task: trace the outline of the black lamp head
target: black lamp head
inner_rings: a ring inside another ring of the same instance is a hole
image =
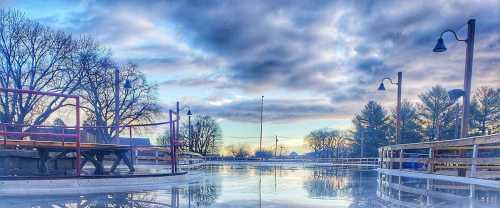
[[[442,37],[440,37],[437,42],[433,50],[433,52],[443,52],[447,50],[446,45],[445,47],[444,41]]]
[[[381,82],[378,88],[379,91],[385,91],[386,90],[384,85],[383,82]]]
[[[192,114],[191,110],[189,109],[187,113],[188,116],[191,116]]]

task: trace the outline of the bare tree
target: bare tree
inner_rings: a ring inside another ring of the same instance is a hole
[[[354,143],[354,139],[353,141],[351,134],[347,131],[335,130],[331,132],[332,143],[331,148],[335,150],[336,158],[339,158],[342,154],[346,152],[347,147]]]
[[[245,158],[249,156],[250,156],[250,147],[247,145],[230,145],[225,148],[228,152],[230,152],[233,157],[240,158]]]
[[[319,129],[311,132],[305,137],[305,142],[308,148],[314,151],[317,154],[321,154],[317,156],[322,156],[321,152],[327,149],[329,145],[329,141],[331,134],[329,129]]]
[[[93,131],[100,140],[99,142],[111,143],[113,138],[124,129],[117,131],[113,128],[108,128],[113,126],[115,111],[115,103],[114,94],[115,90],[114,79],[114,72],[117,66],[120,68],[120,92],[119,103],[120,125],[125,125],[134,124],[142,122],[151,122],[160,111],[157,103],[156,94],[156,86],[147,83],[144,75],[137,70],[137,66],[133,64],[127,64],[120,67],[113,63],[110,58],[108,53],[106,53],[90,41],[86,41],[88,45],[94,45],[92,50],[86,51],[85,59],[81,61],[81,67],[84,68],[84,77],[80,93],[84,103],[83,108],[87,117],[87,123],[91,123],[99,128],[89,130]],[[129,80],[132,86],[131,90],[123,87],[125,80]]]
[[[191,139],[193,143],[192,149],[190,151],[202,154],[202,155],[206,155],[209,153],[216,153],[220,145],[220,140],[222,132],[220,127],[216,120],[210,116],[204,115],[198,115],[200,116],[195,116],[192,122],[192,134]]]
[[[14,10],[0,10],[0,87],[7,88],[24,89],[72,94],[76,92],[81,82],[81,70],[74,64],[79,58],[79,52],[82,45],[72,39],[70,35],[59,31],[55,31],[34,21],[25,18],[23,14]],[[53,112],[68,104],[66,98],[42,96],[31,94],[20,94],[3,92],[0,96],[0,119],[2,123],[35,124],[41,124],[46,121]]]
[[[354,143],[350,133],[346,131],[331,129],[320,129],[312,131],[306,138],[305,141],[309,148],[313,150],[317,157],[334,157],[332,156],[340,157],[341,154],[345,152],[347,147]]]

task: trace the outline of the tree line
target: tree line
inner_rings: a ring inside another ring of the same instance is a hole
[[[354,129],[346,133],[346,140],[345,145],[336,145],[334,134],[339,130],[323,129],[312,131],[305,139],[307,147],[312,150],[316,157],[332,157],[332,153],[342,154],[352,156],[361,156],[361,151],[365,157],[377,157],[379,147],[396,143],[396,109],[391,109],[389,113],[383,106],[374,101],[369,101],[360,112],[356,114],[352,120]],[[460,132],[461,106],[459,102],[450,99],[447,89],[439,85],[433,87],[429,90],[418,95],[418,102],[403,101],[401,107],[401,138],[400,143],[410,143],[428,141],[454,139],[459,138]],[[470,108],[469,129],[468,136],[475,136],[500,133],[500,88],[480,87],[473,94]]]

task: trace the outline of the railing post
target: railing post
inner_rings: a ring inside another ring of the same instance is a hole
[[[384,148],[382,151],[382,155],[381,168],[386,168],[385,163],[385,159],[386,157],[385,156],[386,152]]]
[[[389,169],[393,169],[393,165],[394,151],[392,150],[390,150],[390,158],[389,165]]]
[[[139,153],[138,155],[139,151],[140,150],[136,149],[134,151],[134,164],[138,164],[138,157]]]
[[[158,165],[159,163],[158,159],[159,155],[159,151],[157,150],[155,150],[155,164]]]
[[[170,141],[170,157],[171,169],[171,173],[174,174],[175,168],[174,160],[175,160],[174,146],[174,142],[173,138],[174,136],[173,116],[172,118],[173,111],[171,110],[169,110],[169,129],[170,135],[169,133]]]
[[[5,150],[7,147],[7,136],[6,132],[7,134],[7,129],[5,124],[2,124],[2,128],[5,134],[4,136],[3,134],[3,146]]]
[[[432,173],[433,171],[433,164],[434,152],[432,147],[429,147],[428,160],[428,171]]]
[[[399,164],[399,169],[402,170],[403,168],[403,163],[404,153],[404,149],[400,149],[399,156],[400,161]]]
[[[472,159],[471,164],[471,170],[470,177],[476,177],[477,171],[477,165],[478,149],[478,145],[476,144],[474,144],[473,147]]]

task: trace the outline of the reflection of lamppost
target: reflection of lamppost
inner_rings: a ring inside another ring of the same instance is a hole
[[[401,110],[401,97],[402,77],[402,72],[398,72],[398,81],[395,83],[393,82],[391,78],[387,77],[382,79],[380,84],[378,90],[383,91],[385,91],[384,80],[389,80],[391,84],[397,85],[397,101],[396,112],[397,116],[396,121],[396,139],[395,143],[398,144],[401,142],[400,128],[401,118],[400,112]]]
[[[464,90],[463,101],[461,133],[459,136],[463,138],[468,136],[469,107],[470,103],[471,85],[472,73],[473,51],[474,47],[475,25],[475,19],[471,19],[467,22],[468,26],[468,32],[467,39],[459,39],[457,34],[454,30],[448,29],[442,32],[433,50],[435,52],[443,52],[447,50],[444,44],[443,37],[444,33],[451,32],[454,36],[457,41],[461,41],[466,43],[466,59],[464,81]]]

